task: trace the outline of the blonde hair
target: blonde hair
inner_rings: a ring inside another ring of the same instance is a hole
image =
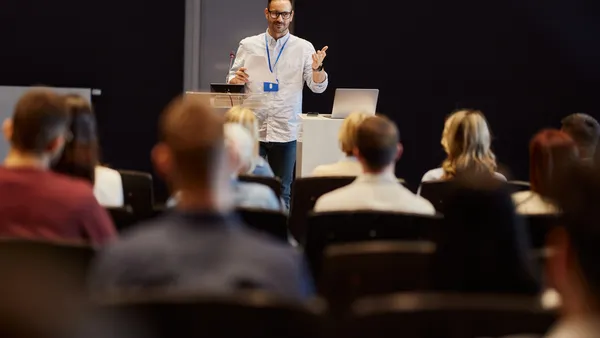
[[[339,131],[338,138],[340,149],[347,155],[352,155],[354,149],[356,145],[356,132],[359,125],[370,115],[360,112],[354,112],[347,116],[344,121]]]
[[[256,166],[256,160],[259,156],[259,129],[258,122],[255,116],[255,114],[251,109],[240,106],[234,106],[226,112],[225,117],[225,123],[234,123],[239,124],[243,127],[249,132],[252,137],[254,144],[252,165],[251,163],[248,173],[252,173]]]
[[[444,172],[443,179],[452,179],[459,173],[467,171],[473,171],[479,173],[495,173],[497,167],[495,155],[491,150],[491,134],[489,130],[487,122],[481,111],[474,110],[461,110],[454,113],[446,120],[441,142],[448,156],[442,165]]]

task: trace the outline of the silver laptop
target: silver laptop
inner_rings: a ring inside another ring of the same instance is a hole
[[[353,112],[361,112],[374,115],[376,113],[379,91],[378,89],[346,89],[338,88],[336,90],[332,112],[331,118],[336,119],[344,119]]]

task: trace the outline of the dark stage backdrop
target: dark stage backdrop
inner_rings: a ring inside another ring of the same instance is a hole
[[[319,2],[298,0],[296,4],[295,33],[309,40],[318,48],[329,45],[326,67],[330,77],[330,85],[326,94],[318,96],[306,91],[304,110],[326,112],[331,110],[335,88],[380,88],[378,111],[398,122],[406,152],[397,167],[397,174],[415,185],[427,170],[439,165],[444,157],[440,142],[444,119],[455,108],[477,108],[485,112],[494,135],[493,147],[501,164],[508,166],[516,179],[528,179],[528,142],[533,134],[544,127],[559,127],[561,117],[574,112],[585,112],[599,118],[600,53],[598,41],[600,22],[593,18],[599,14],[598,8],[579,0],[547,2],[528,0],[493,0],[487,1],[465,0],[428,0],[393,2],[368,2],[357,0]]]
[[[52,1],[38,0],[3,0],[0,6],[0,85],[33,85],[40,84],[65,87],[86,87],[102,89],[102,96],[94,99],[99,127],[104,162],[112,167],[147,171],[151,172],[150,151],[156,140],[156,126],[159,113],[169,100],[183,91],[184,29],[185,1],[106,0],[102,1],[59,0]],[[159,189],[160,196],[165,189]]]

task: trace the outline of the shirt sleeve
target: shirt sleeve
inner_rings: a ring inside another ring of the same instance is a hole
[[[244,66],[246,57],[247,57],[247,51],[245,47],[245,43],[243,39],[239,45],[236,55],[235,60],[229,73],[227,80],[229,82],[235,77],[235,73],[242,67]]]
[[[93,246],[101,246],[105,244],[109,241],[115,238],[117,233],[112,220],[105,208],[99,205],[99,204],[93,195],[91,195],[85,199],[82,211],[79,215],[79,220],[84,234],[90,241]]]
[[[311,91],[315,93],[323,93],[327,89],[328,85],[328,75],[329,74],[325,73],[326,78],[324,82],[320,83],[317,83],[313,81],[312,55],[317,52],[314,47],[311,43],[304,57],[305,61],[304,66],[304,79]]]

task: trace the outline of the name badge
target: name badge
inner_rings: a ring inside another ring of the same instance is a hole
[[[264,92],[278,92],[279,90],[279,84],[277,83],[264,82]]]

